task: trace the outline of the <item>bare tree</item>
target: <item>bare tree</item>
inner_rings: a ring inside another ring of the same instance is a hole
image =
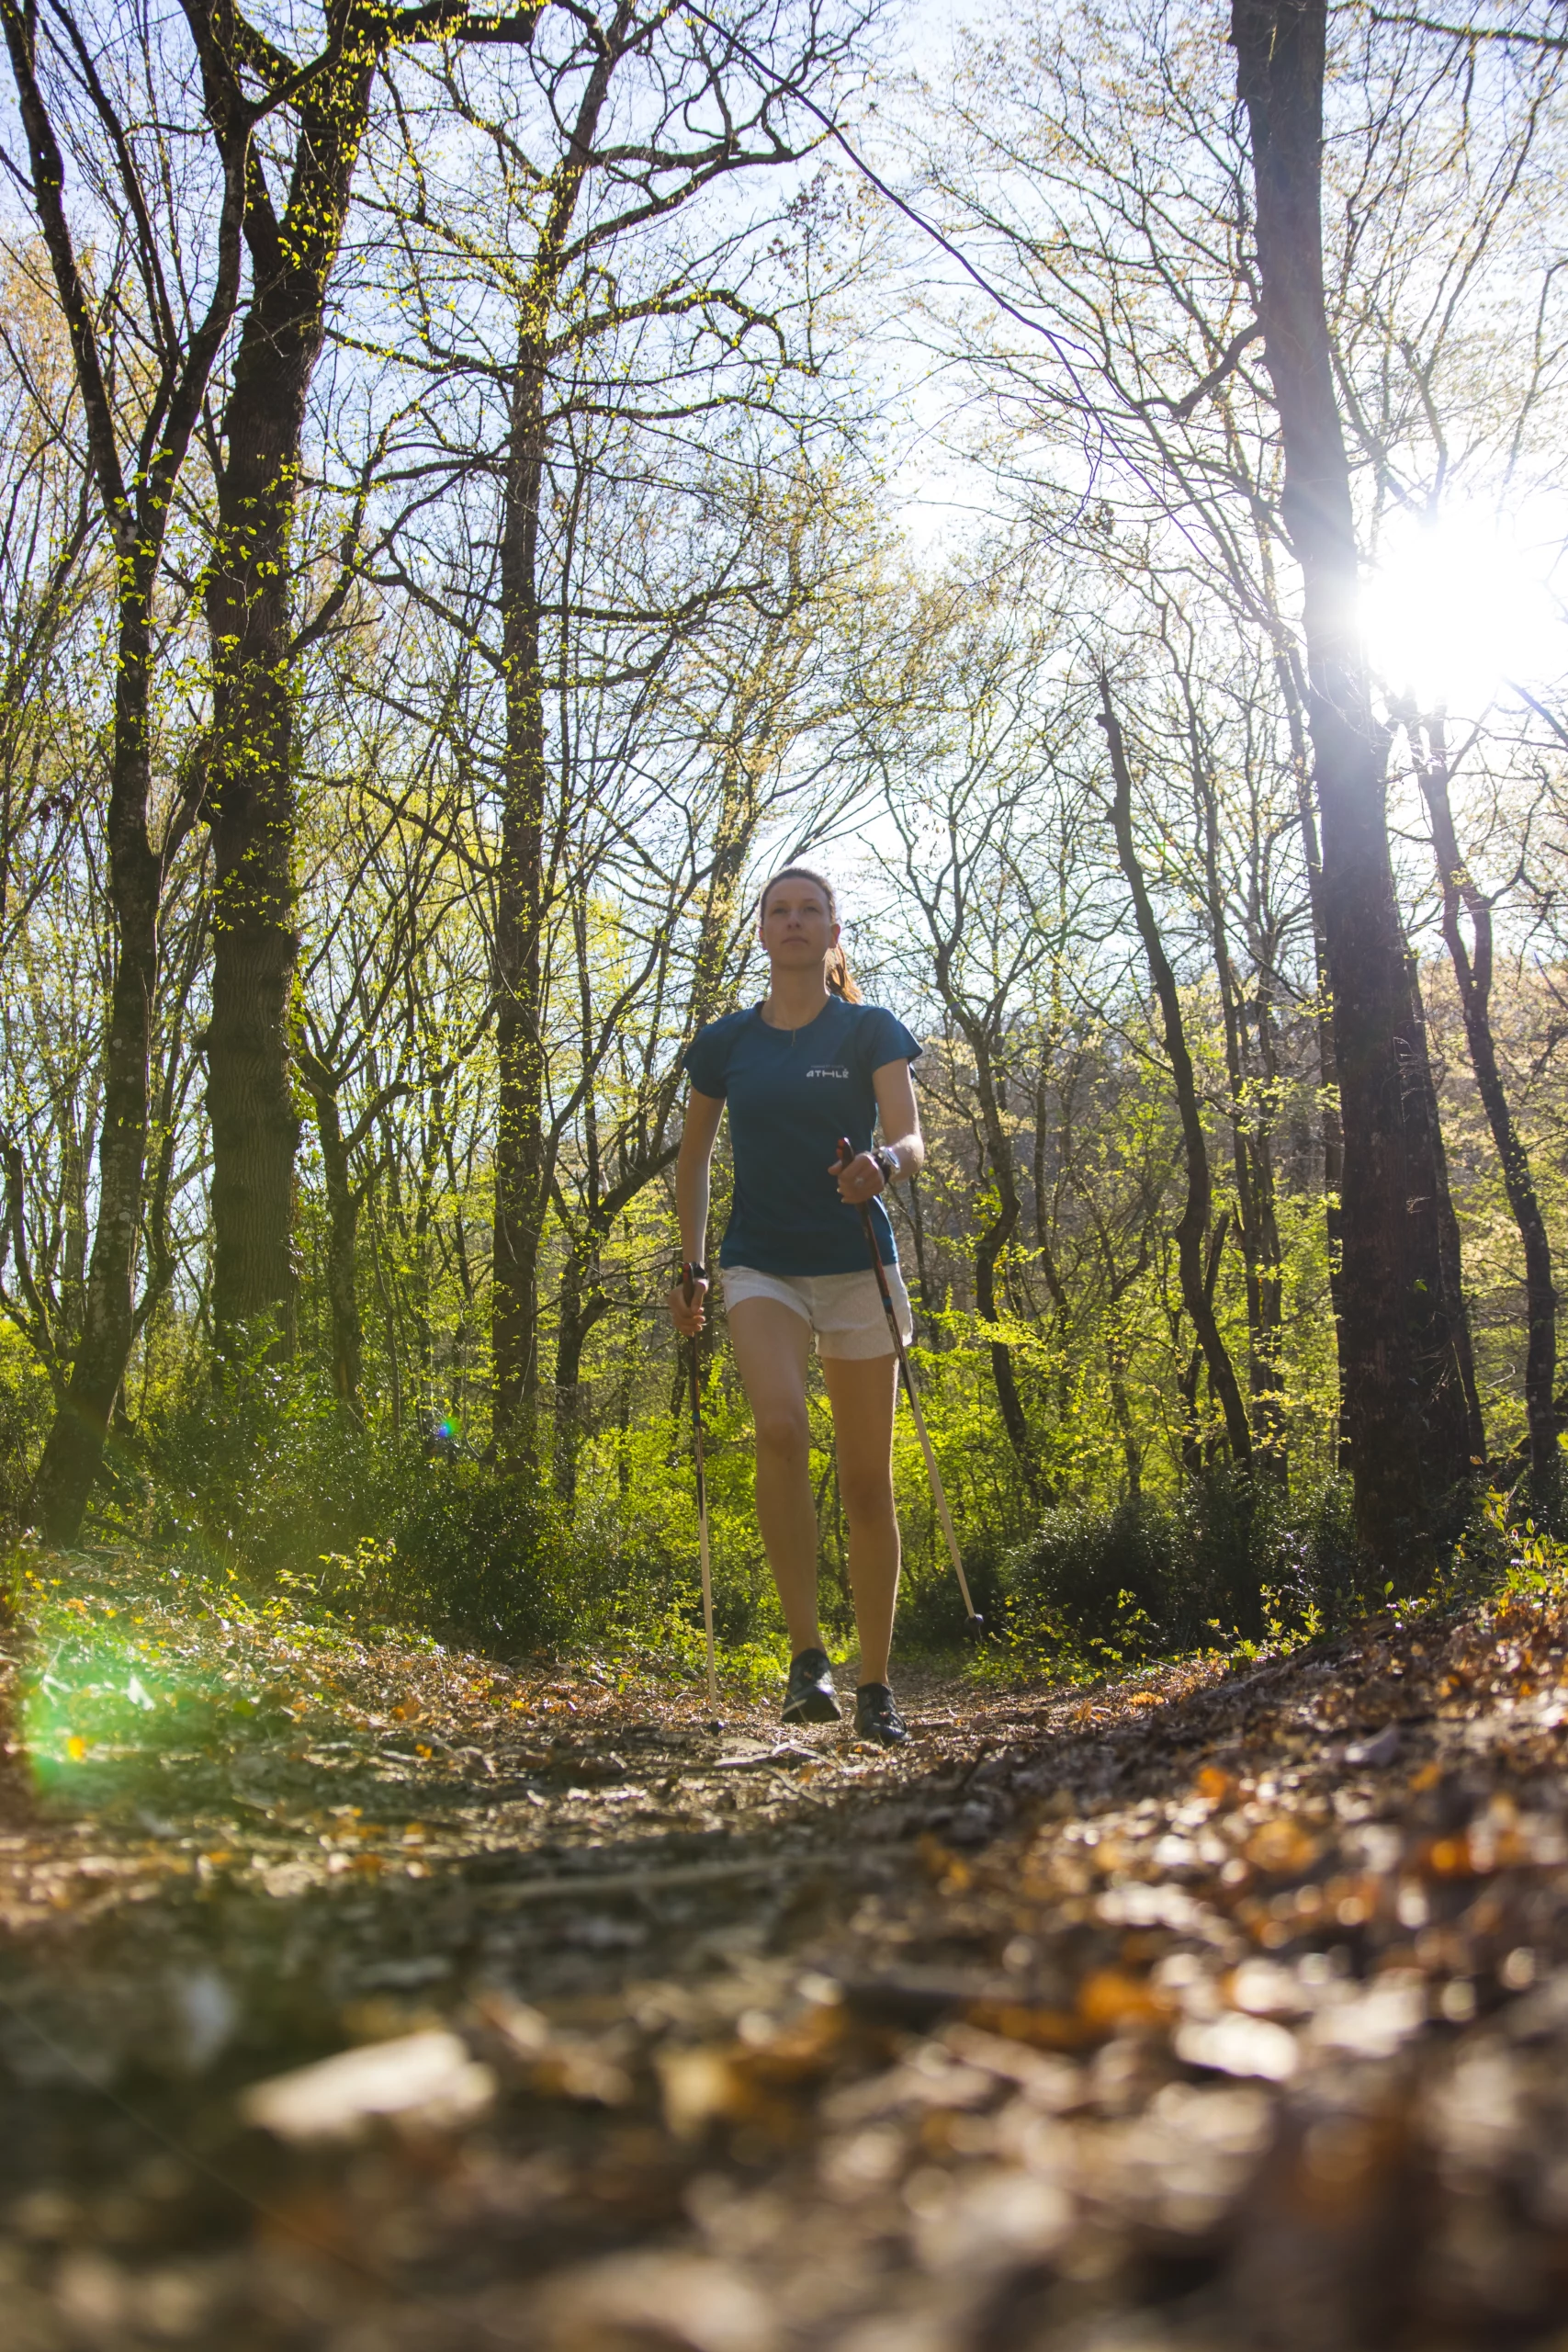
[[[71,8],[54,10],[44,29],[33,0],[3,0],[0,9],[28,145],[30,197],[71,341],[95,482],[115,556],[116,700],[106,831],[115,948],[98,1148],[96,1221],[71,1376],[37,1476],[32,1507],[41,1527],[58,1541],[75,1536],[135,1336],[133,1290],[148,1139],[150,1057],[159,967],[159,912],[166,876],[196,816],[195,797],[183,797],[153,841],[152,752],[155,605],[175,494],[240,292],[242,225],[254,134],[270,102],[230,104],[214,130],[217,173],[212,238],[186,245],[178,275],[168,268],[170,252],[188,226],[158,218],[164,186],[158,141],[176,140],[162,96],[140,109],[148,130],[134,129],[106,78],[101,32]],[[67,144],[91,146],[126,222],[124,266],[136,288],[139,365],[117,377],[107,340],[119,300],[114,281],[99,295],[83,265],[65,204]],[[146,28],[145,57],[161,62],[166,30]],[[207,291],[189,297],[186,272],[204,258]],[[127,42],[117,62],[135,58],[137,44]]]
[[[342,530],[336,571],[309,614],[297,610],[296,535],[304,472],[308,404],[378,74],[388,53],[411,41],[527,47],[547,7],[477,9],[459,0],[399,8],[326,0],[314,57],[297,58],[253,18],[231,7],[208,11],[192,2],[186,10],[202,65],[208,117],[216,138],[245,109],[244,91],[257,90],[273,121],[245,175],[244,231],[252,277],[220,423],[207,435],[217,500],[205,594],[212,659],[212,707],[203,814],[212,831],[216,891],[208,1099],[213,1150],[214,1308],[219,1333],[289,1298],[294,1159],[299,1130],[290,1070],[288,1012],[297,954],[294,873],[298,816],[294,709],[299,658],[339,617],[356,570],[359,519],[352,510]]]
[[[1231,1453],[1239,1467],[1251,1467],[1253,1453],[1250,1427],[1235,1370],[1213,1309],[1213,1289],[1224,1233],[1211,1234],[1212,1186],[1198,1091],[1179,994],[1155,916],[1132,828],[1133,777],[1107,675],[1100,674],[1101,713],[1113,778],[1111,811],[1119,858],[1133,900],[1134,916],[1159,1006],[1180,1119],[1187,1170],[1187,1198],[1176,1230],[1182,1302],[1194,1329],[1214,1394],[1219,1398]]]
[[[1496,1151],[1524,1257],[1527,1334],[1524,1384],[1532,1496],[1537,1509],[1549,1518],[1555,1512],[1560,1490],[1559,1408],[1556,1396],[1556,1303],[1551,1243],[1528,1148],[1514,1115],[1493,1032],[1492,1003],[1495,975],[1494,905],[1461,849],[1452,808],[1446,725],[1440,713],[1420,718],[1412,710],[1404,715],[1417,776],[1428,813],[1441,897],[1441,927],[1458,989],[1471,1063]]]

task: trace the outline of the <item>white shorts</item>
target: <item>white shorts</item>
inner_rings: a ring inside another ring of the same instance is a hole
[[[747,1298],[774,1298],[799,1315],[815,1332],[818,1355],[825,1358],[863,1360],[893,1353],[886,1317],[875,1276],[868,1265],[864,1272],[815,1276],[779,1276],[740,1265],[721,1269],[725,1300],[728,1311]],[[902,1340],[908,1344],[914,1331],[909,1300],[900,1271],[896,1263],[884,1268]]]

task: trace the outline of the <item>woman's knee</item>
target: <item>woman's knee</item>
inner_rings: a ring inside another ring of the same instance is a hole
[[[804,1459],[809,1452],[809,1425],[803,1403],[797,1406],[788,1399],[761,1406],[754,1413],[755,1438],[759,1451],[781,1459]]]
[[[895,1517],[894,1496],[890,1465],[847,1472],[841,1464],[840,1469],[840,1492],[846,1515],[852,1525],[884,1526]]]

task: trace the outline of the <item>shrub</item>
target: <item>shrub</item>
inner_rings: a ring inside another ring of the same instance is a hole
[[[964,1609],[944,1540],[938,1532],[931,1543],[910,1546],[900,1579],[896,1637],[897,1651],[947,1651],[964,1636]],[[995,1628],[1006,1609],[1005,1588],[1008,1560],[1000,1544],[984,1535],[962,1544],[964,1570],[975,1605],[988,1629]],[[846,1623],[852,1621],[852,1611],[846,1611]]]
[[[174,1549],[265,1583],[280,1573],[310,1572],[327,1551],[345,1550],[379,1523],[389,1452],[369,1430],[343,1416],[324,1379],[298,1366],[259,1359],[226,1372],[220,1386],[200,1372],[150,1436],[141,1487],[123,1469],[118,1481],[101,1485],[95,1499],[95,1520],[115,1532]]]
[[[15,1533],[23,1525],[32,1480],[54,1412],[54,1401],[46,1374],[17,1331],[0,1324],[0,1536]]]
[[[1219,1467],[1190,1484],[1171,1503],[1143,1496],[1109,1508],[1080,1500],[1047,1511],[1036,1534],[1012,1558],[1008,1580],[1013,1636],[1029,1647],[1081,1651],[1121,1662],[1228,1637],[1256,1639],[1267,1632],[1342,1622],[1356,1603],[1356,1559],[1346,1490],[1337,1482],[1293,1505],[1264,1480]]]
[[[554,1499],[534,1476],[497,1473],[475,1463],[428,1462],[422,1455],[401,1463],[386,1496],[385,1535],[362,1541],[354,1555],[330,1555],[315,1588],[322,1600],[347,1613],[419,1628],[455,1642],[512,1655],[547,1646],[581,1627],[586,1601],[581,1559],[570,1551]]]
[[[1122,1655],[1129,1646],[1141,1649],[1174,1641],[1189,1618],[1181,1525],[1175,1512],[1150,1497],[1126,1499],[1111,1509],[1078,1499],[1048,1510],[1035,1536],[1013,1557],[1009,1609],[1015,1634],[1031,1646],[1077,1647]],[[1134,1625],[1147,1630],[1134,1637]]]

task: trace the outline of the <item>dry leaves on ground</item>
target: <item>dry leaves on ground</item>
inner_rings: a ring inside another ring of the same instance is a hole
[[[202,1619],[101,1573],[78,1655],[52,1658],[56,1696],[30,1713],[42,1786],[0,1842],[6,2138],[0,2155],[0,2265],[10,2346],[187,2344],[384,2352],[516,2344],[575,2352],[1224,2352],[1551,2346],[1568,2338],[1568,1804],[1562,1783],[1568,1617],[1548,1599],[1365,1634],[1259,1668],[1180,1667],[1090,1694],[907,1680],[917,1739],[887,1757],[833,1729],[782,1737],[770,1708],[727,1701],[716,1724],[695,1695],[587,1668],[519,1674],[411,1645]],[[137,1619],[139,1703],[117,1657],[95,1716],[76,1693],[112,1609]]]

